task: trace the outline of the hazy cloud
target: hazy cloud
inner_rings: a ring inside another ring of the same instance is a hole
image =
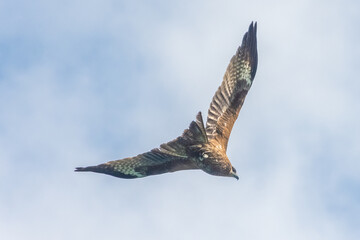
[[[0,2],[0,235],[5,239],[139,239],[223,239],[227,238],[264,239],[358,239],[360,219],[360,145],[359,70],[358,65],[360,53],[359,3],[355,1],[190,1],[50,1],[19,1]],[[252,20],[258,21],[259,68],[255,81],[233,130],[227,155],[240,173],[240,180],[214,177],[199,171],[186,171],[130,181],[93,174],[74,174],[73,167],[95,164],[144,152],[178,136],[201,109],[205,116],[212,97],[220,83],[226,67]]]

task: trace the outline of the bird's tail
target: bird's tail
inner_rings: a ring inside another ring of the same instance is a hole
[[[199,112],[196,117],[196,121],[192,121],[188,129],[185,130],[183,134],[183,137],[190,140],[193,143],[204,143],[208,142],[207,136],[206,133],[201,112]]]

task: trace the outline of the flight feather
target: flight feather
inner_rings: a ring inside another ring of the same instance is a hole
[[[216,139],[226,150],[228,141],[233,125],[237,118],[246,96],[252,84],[257,68],[257,45],[256,36],[257,24],[252,23],[249,28],[248,32],[244,35],[242,43],[231,60],[224,75],[222,83],[216,92],[213,98],[208,111],[208,115],[206,125],[206,129],[207,135],[210,140]]]

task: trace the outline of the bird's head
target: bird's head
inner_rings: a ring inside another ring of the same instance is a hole
[[[237,174],[236,175],[236,170],[232,165],[228,158],[225,151],[222,151],[221,145],[219,144],[212,144],[214,145],[209,144],[200,149],[199,154],[200,157],[198,159],[199,168],[208,173],[212,175],[229,177],[233,177],[237,179],[238,180],[239,178]]]

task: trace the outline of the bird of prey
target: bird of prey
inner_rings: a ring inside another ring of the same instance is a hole
[[[221,85],[216,92],[213,98],[208,111],[206,126],[204,124],[201,112],[197,113],[196,120],[191,122],[189,128],[185,129],[181,136],[150,151],[136,156],[108,162],[95,166],[83,167],[79,167],[74,171],[81,172],[87,171],[106,174],[121,178],[132,179],[182,170],[196,169],[200,169],[211,175],[233,177],[238,179],[235,168],[233,167],[226,154],[229,137],[234,124],[255,76],[257,67],[257,42],[256,38],[257,24],[252,22],[249,27],[243,38],[241,46],[237,49],[236,53],[231,59],[224,76]]]

